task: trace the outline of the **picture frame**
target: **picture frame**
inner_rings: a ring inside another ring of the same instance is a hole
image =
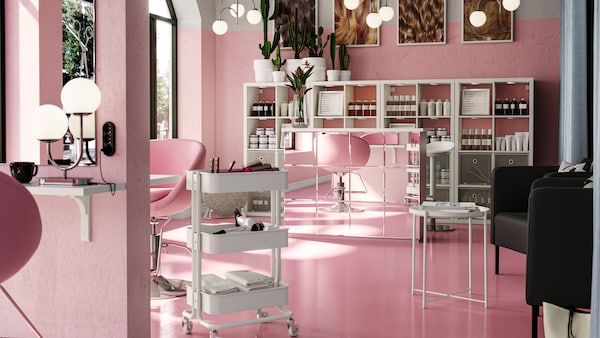
[[[280,148],[284,149],[285,150],[294,150],[295,148],[295,139],[294,134],[293,132],[283,131],[280,140]],[[281,130],[288,129],[292,127],[292,124],[282,124],[281,129]]]
[[[500,1],[490,0],[463,0],[462,36],[462,43],[483,43],[506,42],[513,42],[514,29],[513,12],[505,10],[502,6]],[[486,14],[486,22],[480,27],[476,27],[472,25],[469,19],[472,12],[480,10]]]
[[[397,40],[397,45],[422,45],[445,44],[446,40],[447,25],[446,24],[447,0],[408,0],[404,1],[399,1],[397,11],[398,15]],[[427,22],[422,21],[427,20]]]
[[[295,10],[298,10],[298,16],[299,20],[308,19],[309,27],[309,32],[317,32],[318,22],[318,8],[316,0],[279,0],[280,10],[280,14],[275,19],[273,25],[273,29],[279,27],[280,34],[281,48],[287,49],[291,49],[288,25],[288,19],[294,15]]]
[[[462,116],[485,116],[491,114],[490,107],[490,89],[463,89],[462,94]]]
[[[371,11],[371,5],[376,11],[379,7],[379,0],[361,1],[358,8],[354,10],[347,10],[344,5],[344,0],[333,0],[333,24],[334,22],[333,31],[336,36],[336,41],[337,45],[358,46],[370,47],[371,46],[379,46],[380,36],[380,28],[370,28],[366,22],[366,17]]]
[[[344,91],[320,91],[319,94],[319,102],[318,107],[317,116],[344,116],[345,112],[344,97]]]

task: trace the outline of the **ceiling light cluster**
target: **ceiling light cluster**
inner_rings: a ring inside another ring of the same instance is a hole
[[[367,15],[366,20],[367,25],[372,28],[377,28],[381,26],[383,22],[387,22],[392,20],[394,16],[394,12],[392,8],[388,4],[386,0],[385,5],[379,8],[377,12],[373,11],[373,2],[370,0],[371,2],[371,12]],[[344,5],[347,9],[351,10],[355,10],[360,5],[360,0],[344,0]]]
[[[222,18],[222,12],[228,8],[231,16],[235,18],[236,25],[238,23],[238,19],[244,16],[245,10],[245,6],[237,0],[230,6],[225,6],[225,0],[222,0],[220,6],[219,14],[218,19],[213,22],[212,27],[214,33],[218,35],[224,35],[228,30],[228,25],[226,21]],[[246,18],[249,23],[254,25],[259,23],[262,19],[260,11],[256,7],[254,0],[252,0],[252,4],[253,8],[246,13]]]
[[[479,7],[481,3],[481,0],[477,4],[477,9],[470,14],[469,18],[469,22],[475,27],[481,27],[486,23],[487,17],[484,11],[480,10]],[[516,10],[520,5],[520,0],[496,0],[504,9],[511,12]]]

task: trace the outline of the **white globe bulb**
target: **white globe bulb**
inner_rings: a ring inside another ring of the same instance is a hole
[[[378,12],[381,17],[382,20],[386,22],[390,21],[392,20],[394,16],[394,12],[392,8],[389,6],[384,6],[380,8]]]
[[[247,12],[247,19],[249,23],[254,25],[260,23],[262,19],[261,14],[257,9],[253,9]]]
[[[101,103],[101,93],[98,87],[93,80],[85,78],[74,78],[64,85],[61,91],[61,101],[65,112],[73,114],[86,114],[95,112]]]
[[[49,104],[45,104],[38,107],[33,114],[33,134],[39,141],[51,142],[62,139],[68,128],[68,118],[64,111],[60,108],[54,105]]]
[[[219,35],[223,35],[227,32],[228,28],[228,27],[227,23],[223,20],[215,20],[213,23],[212,28],[215,34]]]
[[[244,15],[245,11],[245,8],[243,4],[235,4],[235,3],[230,6],[230,13],[233,17],[237,17],[240,18]]]
[[[475,11],[470,14],[469,20],[471,24],[475,27],[480,27],[484,25],[487,19],[485,13],[482,11]]]
[[[376,28],[380,27],[382,23],[382,19],[380,15],[377,13],[369,13],[366,18],[366,22],[368,26],[372,28]]]
[[[352,10],[358,8],[359,4],[359,0],[344,0],[344,5],[347,9]]]
[[[502,6],[508,11],[513,11],[517,9],[520,5],[520,0],[503,0],[502,2]]]

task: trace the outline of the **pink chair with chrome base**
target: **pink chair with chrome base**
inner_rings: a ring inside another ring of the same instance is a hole
[[[2,220],[2,234],[0,238],[0,291],[7,299],[36,335],[38,337],[42,337],[39,332],[1,284],[18,272],[31,258],[37,249],[41,238],[42,228],[39,210],[33,197],[25,187],[15,179],[8,175],[0,172],[0,216]]]
[[[370,148],[368,143],[360,138],[352,135],[327,133],[317,135],[314,140],[313,147],[316,162],[318,166],[338,176],[338,180],[337,184],[332,190],[335,194],[337,199],[336,204],[331,207],[320,209],[324,211],[339,212],[351,211],[355,212],[364,210],[350,207],[345,203],[345,194],[346,188],[343,179],[344,175],[349,174],[363,166],[367,163],[370,155]]]
[[[154,276],[153,280],[161,287],[161,293],[170,296],[186,294],[184,290],[160,276],[160,249],[165,245],[162,240],[163,230],[169,222],[172,216],[185,210],[191,205],[191,192],[186,187],[186,170],[204,169],[206,149],[204,145],[198,141],[187,139],[162,139],[150,141],[150,174],[177,175],[181,178],[177,182],[153,186],[150,187],[150,210],[152,231],[151,238],[151,270]],[[160,231],[157,233],[157,227],[160,223]],[[169,245],[180,246],[170,242]],[[152,295],[157,296],[155,290]]]

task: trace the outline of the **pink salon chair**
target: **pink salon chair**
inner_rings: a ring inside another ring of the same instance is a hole
[[[185,210],[191,205],[191,192],[186,187],[186,170],[204,169],[206,150],[204,145],[200,142],[188,139],[163,139],[150,141],[150,174],[165,175],[177,175],[181,178],[177,182],[153,186],[150,187],[150,209],[152,233],[151,238],[151,269],[154,282],[160,286],[160,290],[152,289],[153,296],[157,297],[157,290],[161,295],[172,296],[177,296],[185,294],[185,289],[175,283],[164,278],[160,274],[160,256],[161,248],[166,245],[162,240],[162,235],[165,228],[172,216]],[[168,245],[181,246],[170,242]]]
[[[346,134],[338,134],[326,133],[324,134],[319,134],[314,138],[313,150],[316,162],[319,167],[334,174],[338,177],[338,184],[329,192],[334,192],[336,197],[336,202],[333,206],[320,209],[324,211],[337,212],[344,212],[349,211],[354,212],[363,211],[362,209],[350,208],[345,202],[345,185],[343,179],[344,175],[349,174],[363,166],[367,163],[370,155],[370,148],[368,142],[356,136],[350,136]]]
[[[33,197],[25,187],[15,179],[8,175],[0,172],[0,216],[2,220],[2,234],[0,238],[0,284],[6,281],[19,271],[30,259],[37,249],[41,238],[42,229],[40,215],[37,205]],[[0,291],[8,300],[37,336],[42,337],[39,332],[1,284]]]

